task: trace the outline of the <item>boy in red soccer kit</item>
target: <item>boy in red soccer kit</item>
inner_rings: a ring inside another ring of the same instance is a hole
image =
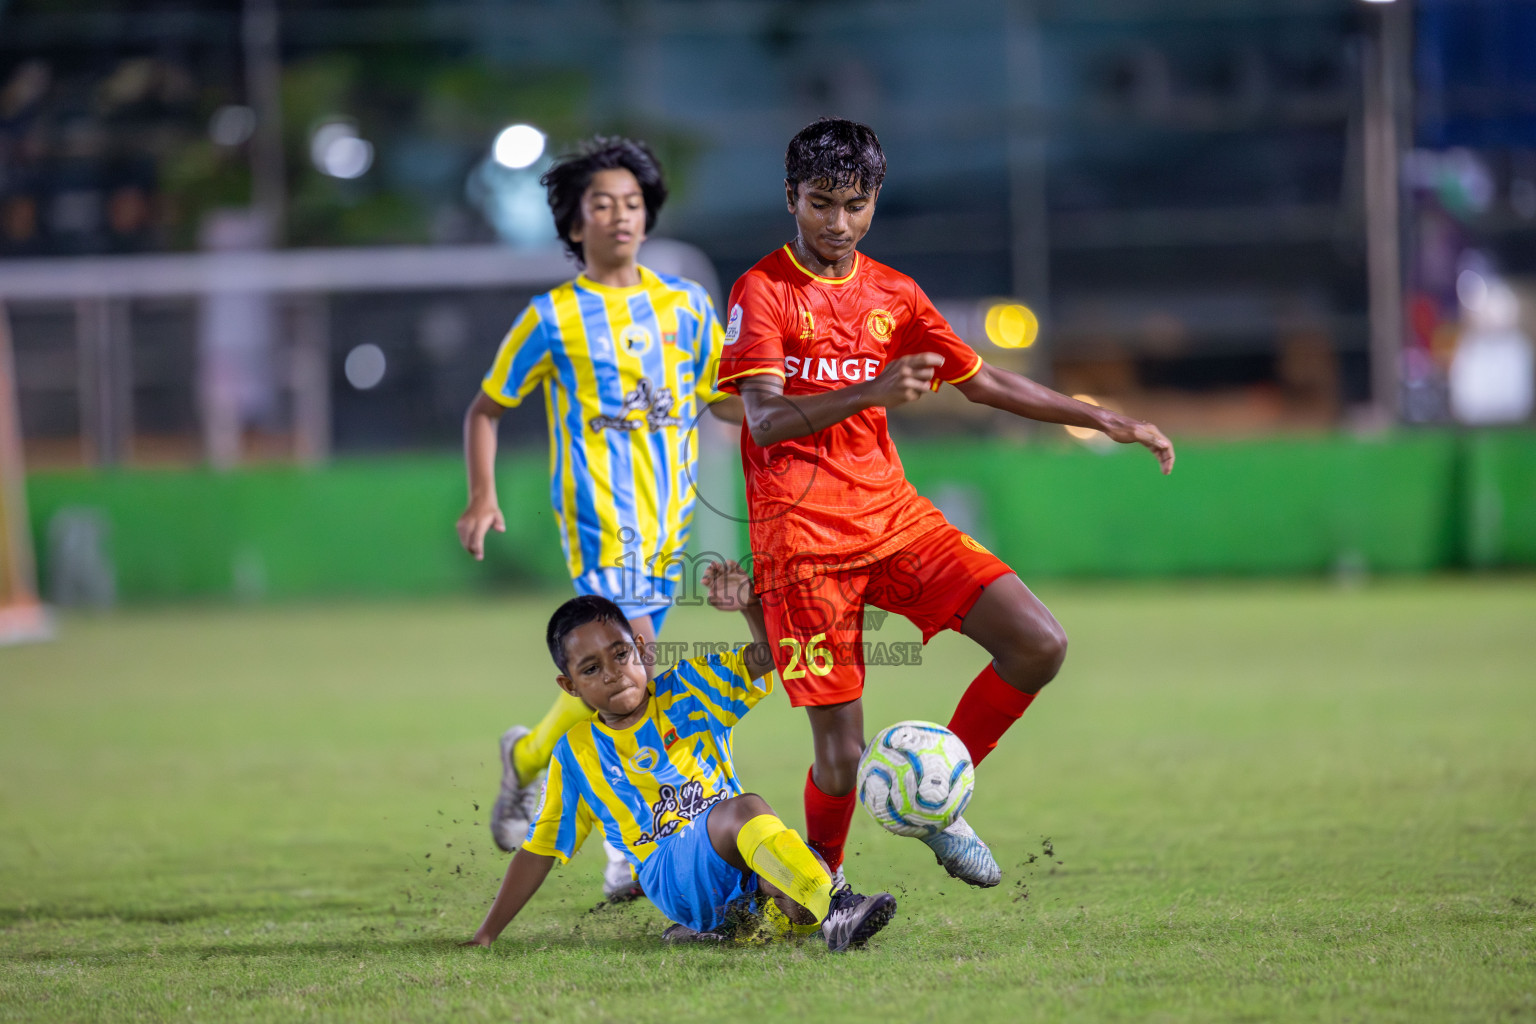
[[[1141,443],[1155,454],[1165,475],[1175,462],[1172,443],[1153,425],[1071,399],[1015,373],[989,366],[959,338],[912,279],[856,251],[869,227],[887,163],[873,130],[847,120],[822,118],[795,135],[786,152],[786,197],[798,237],[754,266],[733,288],[717,387],[741,395],[747,412],[742,444],[756,582],[781,678],[793,705],[807,708],[816,756],[804,788],[808,842],[838,872],[855,802],[855,772],[864,746],[862,621],[865,603],[904,615],[921,628],[924,641],[948,628],[977,640],[992,658],[963,695],[949,724],[978,766],[1059,669],[1067,649],[1063,628],[1004,562],[952,525],[908,483],[887,429],[886,412],[948,382],[970,400],[1035,420],[1094,428],[1121,443]],[[996,885],[1001,873],[987,846],[962,819],[926,842],[949,873],[977,887]]]

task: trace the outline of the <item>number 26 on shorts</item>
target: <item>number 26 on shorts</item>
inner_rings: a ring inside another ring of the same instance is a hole
[[[779,640],[780,648],[788,647],[790,654],[789,661],[781,673],[784,679],[795,679],[805,677],[807,668],[812,675],[825,676],[830,673],[835,664],[832,650],[820,644],[827,638],[823,631],[814,635],[802,646],[800,641],[792,637],[786,637]]]

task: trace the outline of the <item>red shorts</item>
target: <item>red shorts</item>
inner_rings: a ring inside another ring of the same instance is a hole
[[[922,630],[924,644],[943,629],[957,629],[986,586],[1013,570],[968,535],[948,523],[918,538],[904,550],[855,568],[818,575],[761,594],[769,643],[773,645],[780,678],[793,706],[823,706],[851,701],[862,695],[866,664],[916,663],[917,644],[866,643],[863,638],[865,604],[903,615]]]

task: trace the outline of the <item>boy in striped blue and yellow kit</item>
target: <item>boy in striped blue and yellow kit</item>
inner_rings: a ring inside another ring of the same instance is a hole
[[[704,574],[712,605],[743,611],[755,643],[679,664],[650,680],[625,613],[606,598],[582,595],[563,604],[551,619],[546,636],[560,688],[592,709],[589,717],[557,741],[540,806],[524,843],[511,862],[495,901],[470,944],[490,945],[542,884],[555,862],[569,860],[595,827],[631,862],[647,897],[674,923],[667,938],[719,938],[729,931],[738,912],[766,909],[768,899],[794,925],[817,925],[832,952],[864,943],[893,917],[896,903],[889,894],[859,895],[845,885],[835,892],[826,865],[756,794],[743,792],[732,761],[731,728],[772,689],[773,660],[767,644],[761,607],[746,575],[735,563],[714,563]]]
[[[667,195],[660,167],[647,147],[631,140],[596,138],[543,175],[557,232],[583,273],[531,301],[507,334],[466,416],[465,443],[470,495],[457,527],[461,543],[477,560],[483,557],[486,532],[506,529],[493,478],[499,416],[541,387],[550,435],[551,505],[576,593],[607,597],[622,609],[642,646],[654,642],[679,584],[695,501],[696,423],[706,408],[721,419],[740,422],[740,399],[718,395],[713,386],[723,333],[706,290],[696,282],[651,271],[637,263],[638,251]],[[556,740],[591,713],[579,700],[562,694],[532,729],[514,725],[501,738],[502,785],[489,822],[497,846],[512,851],[523,839]],[[627,859],[612,848],[603,893],[613,900],[639,895]]]

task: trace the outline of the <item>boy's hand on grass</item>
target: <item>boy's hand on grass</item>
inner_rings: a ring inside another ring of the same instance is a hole
[[[473,501],[457,521],[457,533],[462,546],[477,560],[484,560],[484,539],[488,531],[493,529],[501,534],[506,532],[505,518],[494,500],[490,501]]]
[[[493,941],[488,937],[483,936],[477,933],[475,937],[470,940],[462,942],[458,944],[461,948],[468,947],[480,947],[489,948]]]
[[[735,561],[711,562],[706,568],[702,581],[708,592],[708,601],[711,606],[721,611],[741,611],[759,606],[759,599],[753,589],[750,574]]]

